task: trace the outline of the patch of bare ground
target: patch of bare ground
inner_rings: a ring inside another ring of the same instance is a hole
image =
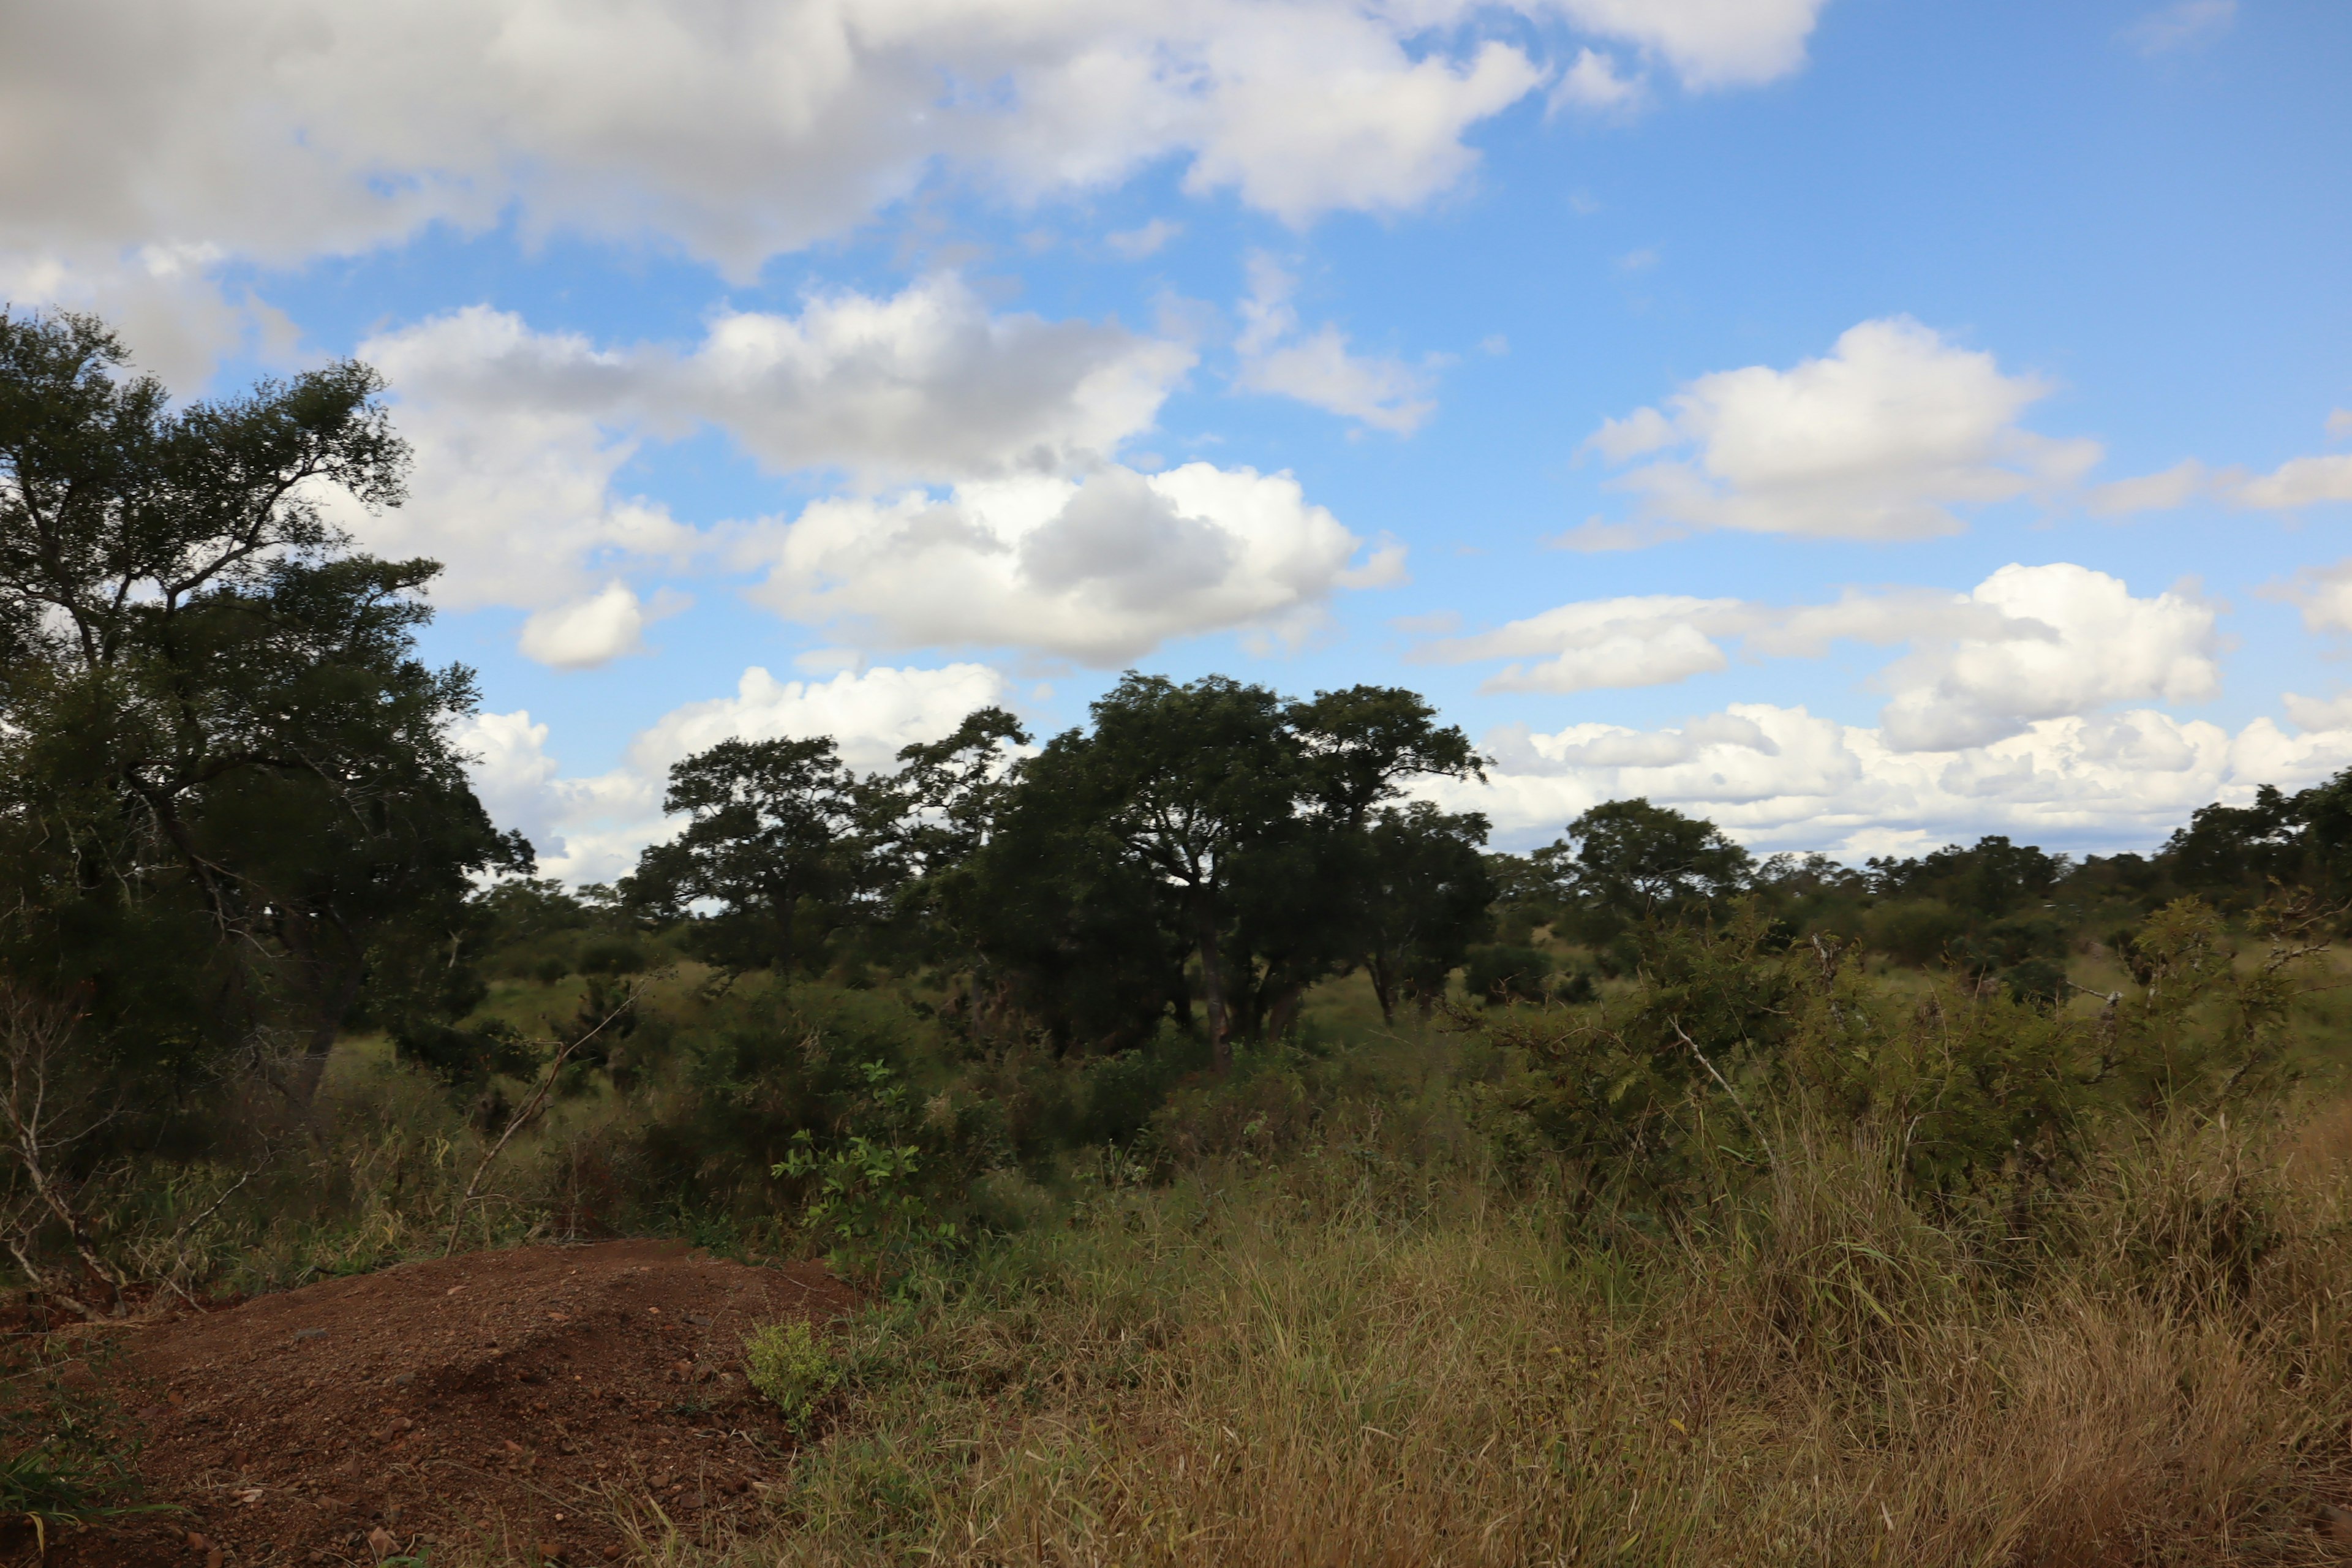
[[[467,1254],[250,1300],[226,1310],[129,1326],[110,1371],[138,1429],[145,1500],[179,1510],[53,1541],[47,1561],[83,1568],[166,1563],[224,1565],[367,1563],[437,1545],[437,1559],[466,1544],[497,1542],[571,1563],[619,1559],[614,1499],[647,1500],[681,1526],[706,1537],[750,1521],[793,1439],[742,1375],[741,1339],[754,1325],[801,1316],[824,1321],[855,1307],[854,1294],[814,1264],[766,1268],[698,1256],[680,1243],[624,1241]]]

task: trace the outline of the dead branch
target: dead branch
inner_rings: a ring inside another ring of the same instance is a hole
[[[443,1257],[452,1256],[461,1233],[463,1222],[485,1176],[513,1136],[542,1110],[563,1067],[577,1050],[632,1007],[644,989],[642,984],[630,986],[618,1004],[592,1027],[560,1047],[530,1097],[507,1124],[498,1140],[484,1156],[457,1205]]]

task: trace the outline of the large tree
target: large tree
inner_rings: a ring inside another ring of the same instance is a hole
[[[1581,917],[1590,935],[1605,938],[1629,921],[1645,920],[1678,909],[1723,898],[1745,886],[1753,871],[1753,858],[1711,822],[1636,797],[1596,805],[1570,823],[1563,837],[1531,857]]]
[[[1412,693],[1364,686],[1288,702],[1267,689],[1213,676],[1184,684],[1131,672],[1092,707],[1093,728],[1060,735],[1018,769],[993,842],[965,875],[964,909],[998,913],[974,937],[982,951],[1040,973],[1066,972],[1078,953],[1116,954],[1132,996],[1157,1001],[1178,974],[1171,955],[1188,954],[1214,1061],[1223,1069],[1235,1037],[1286,1028],[1307,984],[1362,960],[1375,938],[1364,921],[1370,882],[1382,875],[1370,835],[1373,819],[1416,774],[1474,774],[1480,763],[1460,731],[1437,725],[1430,707]]]
[[[66,991],[98,1034],[165,1052],[286,1034],[299,1043],[293,1089],[306,1098],[385,931],[451,919],[478,872],[528,863],[528,845],[496,833],[469,788],[449,730],[475,703],[470,671],[426,668],[413,649],[434,563],[383,561],[354,552],[322,509],[336,493],[368,508],[399,504],[408,451],[389,428],[374,372],[349,362],[175,409],[160,383],[131,372],[121,342],[93,319],[0,315],[0,834],[12,900],[4,960],[21,983]]]
[[[645,849],[636,871],[620,886],[624,899],[656,918],[678,920],[700,903],[716,907],[702,932],[709,956],[730,968],[767,967],[786,977],[877,894],[877,843],[893,816],[875,785],[862,783],[841,760],[830,737],[756,741],[730,739],[672,764],[664,809],[689,819],[677,838]]]

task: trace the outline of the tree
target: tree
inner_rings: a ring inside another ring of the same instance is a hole
[[[1437,725],[1431,707],[1412,692],[1363,686],[1287,702],[1267,689],[1213,676],[1182,685],[1131,672],[1093,707],[1093,730],[1060,735],[1012,773],[991,841],[959,878],[954,903],[971,922],[976,945],[1021,975],[1020,988],[1070,1027],[1078,1010],[1131,1038],[1165,997],[1189,1016],[1181,954],[1191,957],[1214,1063],[1223,1070],[1235,1037],[1286,1029],[1308,984],[1361,961],[1373,937],[1363,918],[1382,876],[1370,834],[1374,817],[1416,774],[1475,775],[1481,763],[1460,731]],[[1129,1006],[1071,1001],[1088,966],[1124,977],[1118,990]]]
[[[709,932],[711,954],[729,967],[769,966],[787,977],[874,893],[873,847],[878,815],[876,790],[861,784],[842,762],[830,737],[751,741],[730,739],[671,765],[664,811],[691,818],[676,839],[646,848],[621,892],[634,907],[661,919],[678,920],[705,900],[719,906],[719,917]]]
[[[292,1091],[307,1100],[336,1032],[367,979],[370,949],[394,927],[446,917],[479,872],[528,865],[529,846],[495,831],[469,788],[449,728],[476,703],[470,671],[429,668],[415,658],[414,632],[430,615],[416,596],[439,568],[356,554],[320,509],[336,491],[367,508],[399,504],[408,451],[389,428],[375,372],[349,362],[174,411],[159,382],[131,374],[121,342],[91,318],[0,316],[0,830],[15,912],[1,959],[23,980],[80,995],[95,1038],[184,1066],[210,1047],[285,1031],[300,1041]]]
[[[1197,956],[1213,1059],[1221,1073],[1230,1063],[1235,982],[1227,944],[1237,874],[1250,854],[1265,852],[1297,832],[1296,803],[1303,783],[1301,759],[1274,692],[1213,675],[1183,686],[1129,671],[1114,689],[1093,704],[1094,734],[1080,749],[1102,828],[1171,892],[1175,923]]]
[[[1359,907],[1364,963],[1385,1021],[1392,1022],[1399,1001],[1408,995],[1418,999],[1425,1014],[1432,1001],[1444,992],[1449,973],[1466,960],[1470,947],[1487,933],[1494,889],[1481,848],[1489,827],[1483,814],[1444,814],[1430,802],[1415,802],[1403,809],[1384,808],[1370,825]]]
[[[1694,901],[1720,900],[1743,887],[1752,872],[1752,858],[1712,823],[1637,798],[1596,805],[1570,824],[1565,837],[1533,858],[1595,922],[1612,928],[1629,919],[1646,919]]]

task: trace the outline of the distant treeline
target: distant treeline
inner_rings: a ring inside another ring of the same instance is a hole
[[[472,672],[422,664],[414,645],[436,565],[358,553],[320,509],[333,491],[366,507],[399,504],[407,460],[366,366],[344,363],[177,410],[94,320],[0,316],[0,984],[15,1048],[70,1037],[72,1072],[109,1083],[107,1102],[161,1129],[246,1064],[300,1105],[340,1034],[378,1029],[451,1083],[480,1085],[534,1059],[511,1032],[474,1022],[491,973],[524,964],[619,973],[677,952],[726,973],[925,975],[965,1024],[1031,1031],[1060,1051],[1108,1052],[1185,1030],[1222,1069],[1234,1041],[1285,1034],[1310,986],[1349,972],[1367,976],[1384,1013],[1437,999],[1461,973],[1473,994],[1564,996],[1633,965],[1642,928],[1724,915],[1735,899],[1756,900],[1786,939],[1831,931],[1908,963],[1957,963],[2032,996],[2055,995],[2067,943],[2186,893],[2243,907],[2276,882],[2338,893],[2352,878],[2352,782],[2204,809],[2157,854],[2072,860],[2000,838],[1850,868],[1817,857],[1755,859],[1708,823],[1639,799],[1597,805],[1532,856],[1487,853],[1488,821],[1412,798],[1420,782],[1482,776],[1473,744],[1412,691],[1367,686],[1297,699],[1218,676],[1183,684],[1131,673],[1093,706],[1088,724],[1034,744],[1010,713],[986,709],[883,774],[856,775],[825,738],[725,742],[673,767],[666,804],[686,825],[615,885],[572,891],[534,878],[531,847],[486,816],[450,734],[476,702]]]

